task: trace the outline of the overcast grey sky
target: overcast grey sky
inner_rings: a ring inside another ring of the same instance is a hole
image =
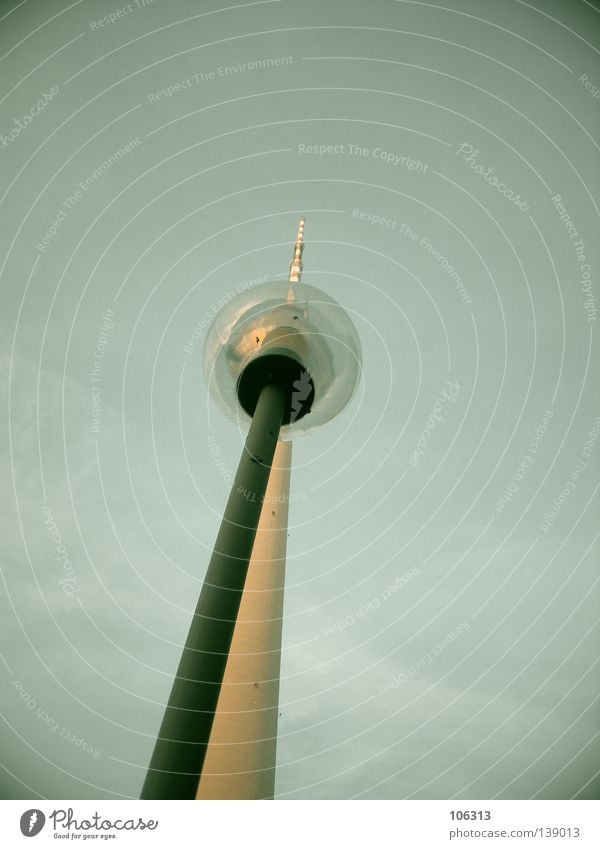
[[[268,0],[220,6],[214,2],[27,0],[0,4],[0,260],[4,431],[1,614],[2,795],[6,798],[136,798],[140,788],[209,556],[245,434],[210,402],[201,373],[205,329],[225,296],[286,272],[300,214],[306,214],[305,282],[321,287],[343,304],[355,321],[363,349],[362,380],[353,402],[334,422],[294,442],[276,792],[277,798],[592,798],[598,796],[598,487],[600,414],[597,347],[600,64],[598,4],[583,0],[449,0],[434,4],[400,0]]]

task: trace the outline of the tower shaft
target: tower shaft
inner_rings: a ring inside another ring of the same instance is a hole
[[[211,735],[197,794],[197,799],[269,799],[274,795],[279,689],[280,660],[292,443],[279,441],[275,454],[235,629]]]
[[[194,799],[203,765],[255,538],[263,501],[287,399],[284,389],[268,383],[261,391],[203,585],[149,766],[141,797],[145,799]]]

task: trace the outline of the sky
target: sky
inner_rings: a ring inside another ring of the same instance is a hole
[[[139,793],[245,436],[211,401],[201,373],[206,328],[231,294],[286,274],[300,215],[306,215],[303,281],[324,290],[348,310],[361,340],[363,369],[354,399],[332,422],[295,439],[286,576],[276,788],[277,799],[582,799],[598,797],[598,493],[600,406],[598,373],[599,63],[600,10],[595,2],[352,0],[263,0],[219,6],[215,1],[0,2],[0,252],[3,412],[0,694],[2,798],[130,799]]]

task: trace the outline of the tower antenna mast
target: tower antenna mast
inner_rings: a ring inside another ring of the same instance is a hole
[[[300,282],[302,273],[302,255],[304,247],[303,241],[305,220],[304,215],[300,220],[297,238],[294,247],[294,251],[293,258],[290,264],[289,284],[288,297],[288,303],[295,300],[293,288],[295,284]]]

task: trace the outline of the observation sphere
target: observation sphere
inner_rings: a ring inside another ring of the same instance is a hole
[[[283,351],[286,359],[300,366],[299,379],[294,382],[294,391],[304,406],[300,414],[293,411],[281,431],[281,438],[295,437],[328,422],[350,402],[358,383],[362,358],[359,337],[352,321],[340,304],[320,289],[302,282],[291,284],[286,280],[265,283],[241,292],[227,301],[215,318],[209,330],[204,347],[203,364],[205,380],[218,406],[229,419],[249,424],[253,410],[252,391],[257,396],[262,386],[253,384],[267,360],[274,362]]]

